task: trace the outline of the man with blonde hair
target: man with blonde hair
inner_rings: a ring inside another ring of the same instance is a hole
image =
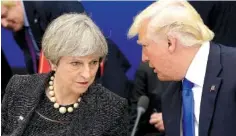
[[[149,61],[149,66],[153,68],[160,81],[172,81],[162,95],[162,113],[155,113],[151,116],[150,123],[160,130],[165,130],[165,134],[169,136],[214,136],[231,135],[236,133],[236,77],[236,49],[211,42],[214,36],[214,34],[203,22],[200,16],[192,6],[186,1],[182,0],[172,1],[160,0],[152,4],[135,17],[134,21],[128,33],[128,37],[131,38],[138,35],[138,44],[142,45],[142,61]]]

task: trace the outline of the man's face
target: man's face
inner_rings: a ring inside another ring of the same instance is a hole
[[[171,53],[167,38],[165,35],[161,35],[156,37],[155,41],[147,37],[147,25],[143,25],[140,29],[139,33],[139,37],[138,44],[142,45],[142,61],[146,62],[147,61],[149,62],[149,66],[153,68],[155,73],[157,73],[158,78],[163,81],[171,81],[175,80],[175,70],[173,70],[178,67],[176,65],[174,69],[173,67],[173,65],[175,60]]]
[[[1,24],[2,26],[15,32],[16,32],[22,29],[24,24],[24,13],[23,4],[22,6],[21,1],[12,1],[13,3],[13,5],[9,6],[2,4],[1,5]]]

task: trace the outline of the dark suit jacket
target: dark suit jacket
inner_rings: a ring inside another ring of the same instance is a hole
[[[222,45],[211,43],[207,66],[203,88],[200,110],[199,129],[199,136],[232,136],[236,134],[236,71],[236,48],[228,47]],[[162,110],[166,136],[180,136],[180,129],[181,107],[182,103],[181,98],[181,82],[172,82],[168,87],[165,92],[162,96]],[[212,86],[216,87],[210,92]]]
[[[11,68],[8,63],[3,51],[2,50],[1,48],[1,101],[5,92],[5,87],[6,89],[7,84],[12,76],[12,73]]]
[[[105,63],[104,68],[104,72],[103,76],[100,76],[100,80],[103,86],[104,86],[113,92],[125,98],[128,98],[128,94],[130,89],[130,85],[127,75],[126,77],[126,73],[130,67],[130,63],[129,62],[125,56],[120,50],[116,44],[110,39],[107,38],[108,48],[108,54]]]
[[[137,71],[136,71],[133,89],[132,88],[132,93],[130,99],[131,106],[130,117],[130,131],[132,130],[137,114],[137,103],[140,96],[145,95],[149,97],[150,99],[150,103],[148,108],[144,115],[141,117],[140,122],[138,128],[139,128],[136,134],[137,136],[152,135],[156,135],[154,136],[160,135],[164,135],[156,130],[153,125],[150,125],[149,120],[151,115],[154,111],[155,108],[158,112],[161,112],[161,96],[162,92],[164,92],[168,85],[168,82],[162,82],[158,80],[157,76],[153,71],[153,69],[149,67],[147,62],[144,63],[141,63]]]
[[[190,3],[197,11],[201,16],[204,22],[215,34],[215,36],[213,40],[214,42],[223,44],[229,46],[236,47],[236,21],[236,14],[235,16],[236,10],[236,2],[234,1],[190,1]]]
[[[41,40],[44,33],[48,25],[52,20],[65,13],[73,12],[80,13],[84,12],[84,8],[80,2],[76,1],[24,1],[24,4],[26,12],[32,32],[37,44],[41,49]],[[107,60],[105,64],[104,73],[101,80],[102,84],[110,90],[123,97],[127,98],[127,94],[128,90],[127,88],[128,84],[128,79],[126,75],[126,71],[131,67],[126,57],[122,53],[116,44],[111,40],[107,39],[109,54],[107,57]],[[33,68],[32,59],[29,52],[28,48],[24,40],[24,30],[15,33],[15,38],[18,44],[24,53],[26,65],[29,73],[33,73]]]
[[[74,119],[72,122],[67,135],[70,136],[126,136],[128,132],[128,118],[127,101],[119,96],[111,92],[98,84],[94,83],[82,97],[78,110],[79,114]],[[33,75],[23,75],[21,76],[17,75],[12,78],[7,86],[6,93],[3,100],[2,107],[1,119],[2,135],[20,136],[23,133],[33,114],[42,97],[47,86],[48,81],[51,74],[37,74]],[[21,115],[24,119],[22,120],[18,119]]]

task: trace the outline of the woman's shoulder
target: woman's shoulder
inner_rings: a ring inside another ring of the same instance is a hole
[[[6,88],[6,93],[10,90],[16,93],[19,93],[23,91],[21,90],[27,90],[27,88],[30,88],[35,89],[35,87],[41,83],[46,79],[47,75],[48,74],[34,74],[32,75],[14,75],[10,80]]]
[[[92,85],[91,89],[92,89],[97,98],[102,103],[106,103],[106,104],[108,103],[112,105],[125,105],[127,104],[127,100],[124,98],[112,92],[111,91],[100,84],[99,84],[95,83],[97,84]]]

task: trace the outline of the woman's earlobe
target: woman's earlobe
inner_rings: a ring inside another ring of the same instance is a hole
[[[57,67],[55,65],[51,65],[51,69],[54,71],[56,71]]]
[[[57,66],[50,61],[49,62],[50,66],[52,71],[56,71],[57,67]]]

